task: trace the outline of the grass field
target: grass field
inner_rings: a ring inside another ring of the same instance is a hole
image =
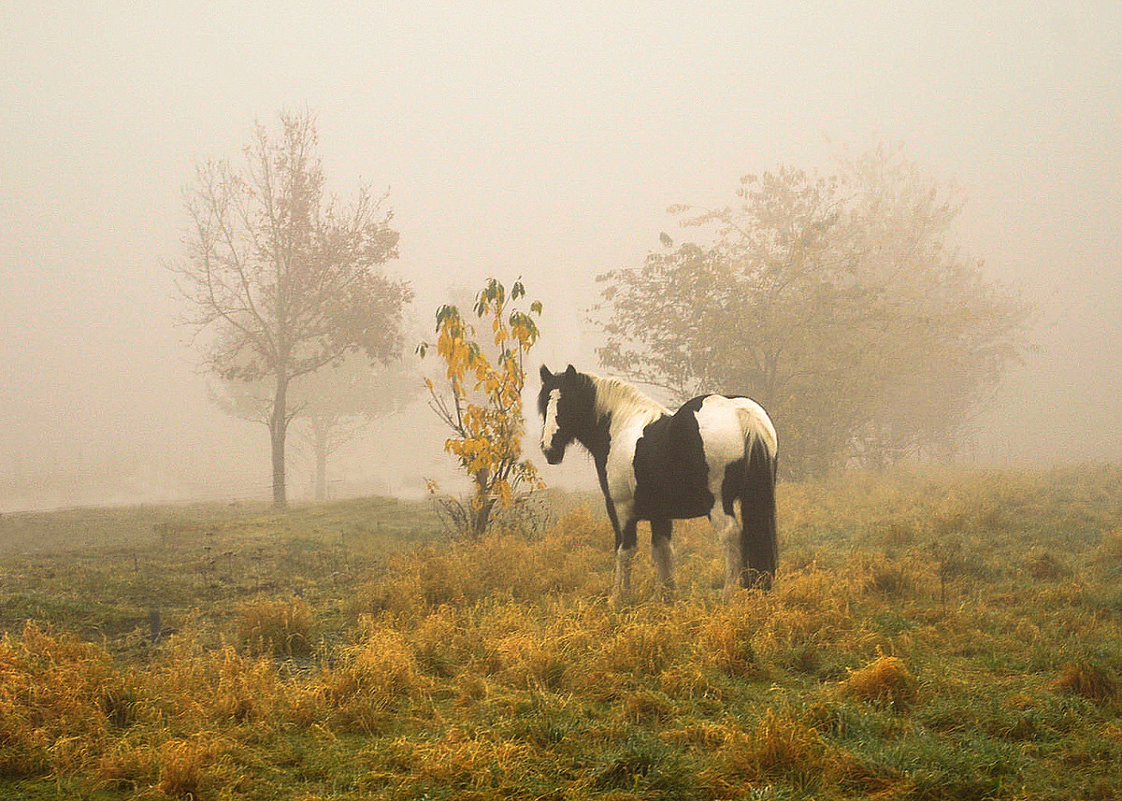
[[[705,522],[681,525],[675,533],[681,597],[673,604],[656,603],[650,560],[637,561],[638,601],[619,610],[609,603],[612,537],[601,507],[560,499],[549,525],[476,543],[448,543],[429,507],[376,498],[300,507],[280,516],[263,507],[206,506],[74,511],[0,518],[0,798],[25,799],[906,799],[1119,799],[1122,788],[1122,468],[1088,467],[1039,472],[850,474],[829,481],[780,487],[781,570],[775,591],[720,604],[721,557]]]

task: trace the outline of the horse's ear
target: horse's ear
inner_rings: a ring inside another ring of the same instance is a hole
[[[546,365],[542,363],[540,370],[540,375],[542,383],[549,383],[553,376],[552,374]]]
[[[569,364],[566,370],[565,374],[566,378],[570,379],[575,378],[577,372],[575,368],[572,364]]]

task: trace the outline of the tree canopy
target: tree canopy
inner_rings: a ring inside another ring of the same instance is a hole
[[[1017,293],[985,277],[981,263],[953,245],[954,225],[962,210],[960,193],[925,176],[899,149],[881,147],[841,164],[836,175],[823,177],[790,167],[741,178],[735,203],[720,209],[670,208],[684,226],[698,227],[706,236],[677,245],[663,233],[661,251],[652,252],[641,267],[615,270],[602,275],[602,327],[607,339],[599,354],[607,369],[668,389],[682,400],[704,391],[748,394],[767,407],[780,431],[786,469],[797,475],[819,472],[853,460],[877,465],[919,453],[946,454],[955,451],[970,415],[1010,363],[1024,351],[1031,310]]]

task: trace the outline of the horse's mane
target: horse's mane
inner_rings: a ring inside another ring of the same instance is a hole
[[[614,419],[620,420],[639,415],[647,422],[657,419],[663,415],[672,413],[665,407],[646,395],[633,385],[621,379],[610,377],[604,377],[588,373],[596,392],[596,410],[599,416],[610,412]]]

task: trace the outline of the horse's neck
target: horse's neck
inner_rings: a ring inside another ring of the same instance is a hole
[[[671,412],[666,408],[631,385],[617,379],[593,377],[593,382],[596,389],[595,408],[597,417],[602,419],[606,415],[611,414],[611,431],[613,435],[619,430],[637,425],[641,427]]]

